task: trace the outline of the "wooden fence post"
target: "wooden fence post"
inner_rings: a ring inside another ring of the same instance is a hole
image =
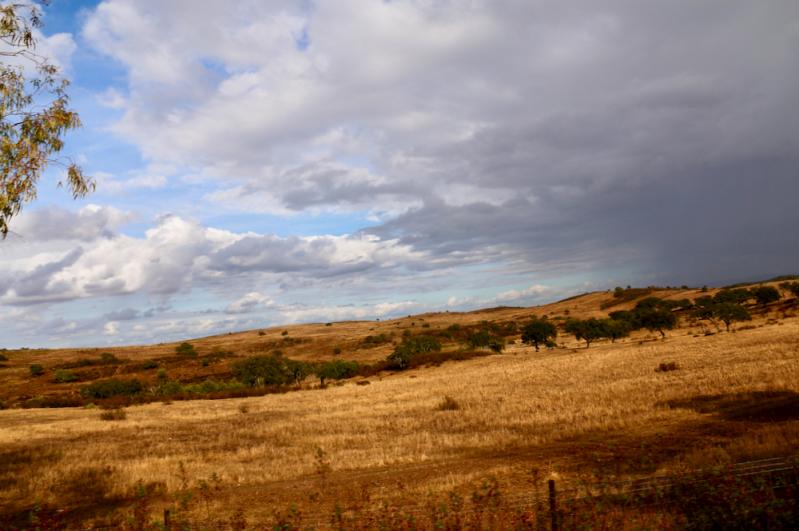
[[[164,528],[168,531],[170,530],[170,510],[168,509],[164,509]]]
[[[551,520],[551,531],[558,531],[557,507],[556,500],[556,495],[555,480],[551,478],[548,482],[549,492],[549,505]]]

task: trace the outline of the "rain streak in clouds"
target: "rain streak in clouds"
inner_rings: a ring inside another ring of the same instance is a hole
[[[291,321],[381,317],[432,309],[457,309],[493,304],[532,304],[579,291],[621,284],[704,284],[796,272],[798,212],[793,203],[799,189],[799,125],[793,111],[799,102],[797,2],[596,2],[365,0],[243,2],[232,8],[221,2],[108,0],[83,13],[72,42],[122,69],[122,84],[93,87],[95,104],[116,111],[107,127],[119,143],[135,147],[141,166],[122,176],[87,146],[86,166],[110,186],[100,205],[49,205],[20,216],[14,237],[2,243],[0,303],[17,342],[146,341]],[[277,220],[273,231],[216,223],[224,215]],[[355,219],[350,229],[333,234],[323,228],[325,219]],[[113,196],[142,190],[148,201],[118,204]],[[321,223],[312,231],[291,231],[309,218]],[[80,85],[81,68],[71,74]]]

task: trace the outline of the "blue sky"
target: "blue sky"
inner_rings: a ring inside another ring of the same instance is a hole
[[[0,347],[94,345],[157,342],[293,322],[385,318],[417,312],[542,303],[584,291],[624,285],[716,284],[796,272],[799,249],[791,227],[797,226],[799,127],[794,119],[799,83],[794,55],[799,39],[790,22],[799,18],[796,2],[680,1],[657,4],[579,1],[564,5],[525,0],[449,2],[353,0],[330,2],[274,0],[236,4],[182,0],[108,0],[104,2],[53,0],[46,10],[38,51],[54,58],[71,81],[72,106],[80,113],[84,127],[68,136],[65,152],[97,180],[97,192],[75,202],[57,185],[59,168],[52,167],[40,181],[39,196],[12,223],[13,234],[0,243]]]

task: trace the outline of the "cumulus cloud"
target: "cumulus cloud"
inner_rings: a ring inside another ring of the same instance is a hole
[[[74,225],[58,238],[72,237],[61,252],[51,248],[47,254],[40,254],[37,240],[17,240],[13,245],[14,256],[0,264],[3,281],[0,285],[0,303],[19,305],[138,293],[167,296],[197,288],[213,289],[218,283],[229,285],[239,279],[269,278],[274,282],[282,276],[286,280],[292,276],[316,281],[350,275],[379,274],[396,268],[409,267],[424,256],[397,242],[366,235],[344,236],[283,237],[251,233],[238,233],[205,227],[196,222],[172,215],[163,217],[140,238],[105,232],[103,238],[82,238],[87,234],[98,236],[98,223],[95,215],[66,216]],[[230,313],[240,313],[268,303],[267,297],[256,293],[250,293],[227,306]],[[111,321],[135,318],[131,310],[119,310],[108,316]],[[41,222],[42,227],[50,227],[50,223]]]

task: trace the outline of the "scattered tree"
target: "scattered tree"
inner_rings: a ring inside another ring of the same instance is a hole
[[[623,320],[605,319],[603,325],[607,335],[606,337],[610,338],[612,342],[625,337],[628,337],[631,331],[631,326],[629,322]]]
[[[523,328],[521,338],[524,343],[534,345],[536,352],[539,352],[539,344],[545,344],[550,341],[554,341],[557,336],[557,329],[554,324],[545,319],[535,318]]]
[[[779,291],[775,288],[771,286],[759,286],[751,290],[753,296],[756,298],[758,304],[765,306],[770,303],[780,300],[780,295]]]
[[[409,366],[412,358],[418,354],[437,351],[441,351],[441,344],[435,337],[423,335],[406,337],[401,344],[397,345],[393,353],[386,358],[390,366],[396,369],[403,370]]]
[[[738,321],[746,321],[751,320],[751,316],[746,308],[739,304],[727,303],[718,303],[713,309],[714,316],[724,322],[727,331],[729,331],[731,323]]]
[[[325,387],[325,380],[330,379],[338,380],[348,378],[354,376],[358,373],[359,367],[357,362],[351,361],[336,360],[323,363],[317,366],[314,373],[319,377],[321,386]]]
[[[267,385],[282,385],[290,383],[296,379],[287,366],[285,360],[271,355],[263,355],[261,356],[254,356],[234,363],[232,367],[235,377],[243,383],[250,386]]]
[[[595,318],[591,318],[584,320],[574,319],[570,319],[565,323],[564,328],[566,332],[573,334],[578,341],[582,340],[586,340],[586,348],[589,348],[592,341],[602,338],[606,336],[603,323],[599,320]]]
[[[744,304],[754,295],[748,289],[740,288],[734,289],[724,289],[718,292],[713,298],[715,303],[725,303]]]

